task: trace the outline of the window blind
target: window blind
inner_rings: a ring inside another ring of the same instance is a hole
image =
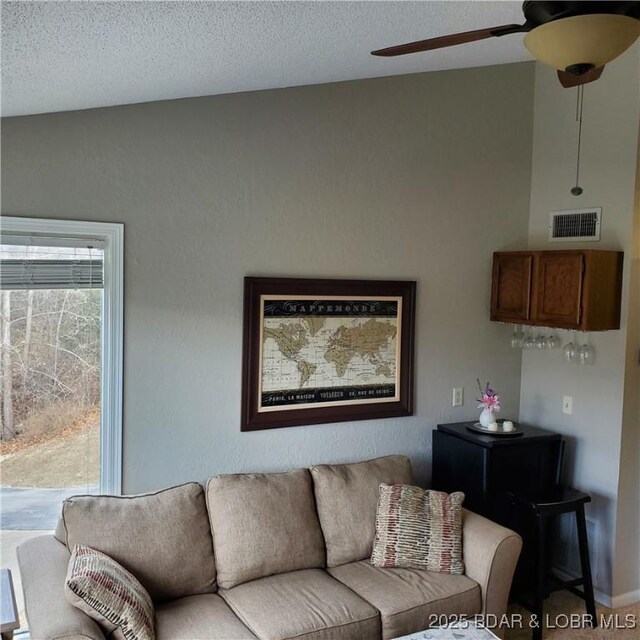
[[[103,288],[103,263],[101,259],[86,260],[88,259],[38,260],[11,259],[1,259],[0,264],[0,286],[4,290],[46,289]]]
[[[29,234],[7,233],[0,230],[0,244],[27,247],[53,247],[76,248],[83,248],[104,249],[105,243],[103,239],[75,236],[77,237],[54,236],[46,234],[37,234],[33,233]]]
[[[88,237],[55,235],[35,233],[7,233],[3,230],[0,234],[0,287],[7,290],[48,289],[103,288],[103,253],[106,244],[103,239]]]

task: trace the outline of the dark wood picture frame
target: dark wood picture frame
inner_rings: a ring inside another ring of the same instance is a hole
[[[243,368],[242,383],[241,431],[249,431],[323,423],[405,416],[413,415],[415,305],[416,281],[356,280],[244,277]],[[310,296],[307,302],[321,303],[334,297],[347,301],[354,298],[359,302],[375,301],[379,299],[400,298],[402,305],[397,305],[399,318],[400,340],[396,345],[397,355],[396,379],[399,383],[392,400],[358,399],[339,404],[315,404],[301,408],[289,405],[282,408],[261,409],[261,381],[263,304],[266,296],[277,296],[278,300],[296,299],[296,296]]]

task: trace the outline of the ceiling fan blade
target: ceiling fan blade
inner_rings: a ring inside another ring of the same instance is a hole
[[[432,50],[466,43],[476,41],[493,37],[497,37],[514,33],[530,31],[527,25],[511,24],[448,35],[399,45],[372,51],[372,55],[388,57]]]
[[[576,75],[565,71],[558,70],[557,72],[558,78],[562,86],[566,88],[571,88],[592,82],[600,78],[604,70],[604,66],[595,68],[580,75]]]

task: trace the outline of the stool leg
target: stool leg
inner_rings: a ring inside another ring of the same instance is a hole
[[[584,597],[586,605],[586,609],[591,618],[592,626],[597,626],[597,620],[593,590],[593,584],[589,557],[588,542],[584,506],[582,503],[576,511],[576,520],[582,575],[584,582]]]
[[[537,514],[537,530],[538,528],[536,579],[533,612],[535,615],[538,626],[533,628],[532,633],[533,640],[542,640],[543,630],[543,608],[545,588],[546,568],[547,564],[546,557],[546,542],[545,538],[546,526],[546,520],[539,514]]]

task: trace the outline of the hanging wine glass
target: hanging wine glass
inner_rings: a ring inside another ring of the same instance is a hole
[[[561,345],[560,339],[557,334],[554,333],[549,336],[548,341],[548,348],[552,349],[556,349],[560,347]]]
[[[578,351],[575,344],[571,341],[563,347],[563,355],[565,362],[570,363],[574,363],[577,361]]]
[[[523,339],[522,334],[518,325],[514,325],[513,334],[511,340],[511,347],[515,349],[522,348]]]
[[[578,355],[579,361],[581,365],[586,365],[593,364],[595,357],[595,349],[589,342],[588,335],[586,342],[580,347],[578,351]]]
[[[579,360],[581,365],[593,364],[595,358],[595,354],[594,350],[592,346],[587,344],[583,344],[580,348],[578,352]]]
[[[546,339],[542,333],[541,333],[536,336],[535,343],[535,345],[538,350],[544,350],[546,347]]]
[[[528,331],[524,340],[523,344],[523,348],[528,350],[534,348],[536,344],[536,340],[535,337],[531,331]]]

